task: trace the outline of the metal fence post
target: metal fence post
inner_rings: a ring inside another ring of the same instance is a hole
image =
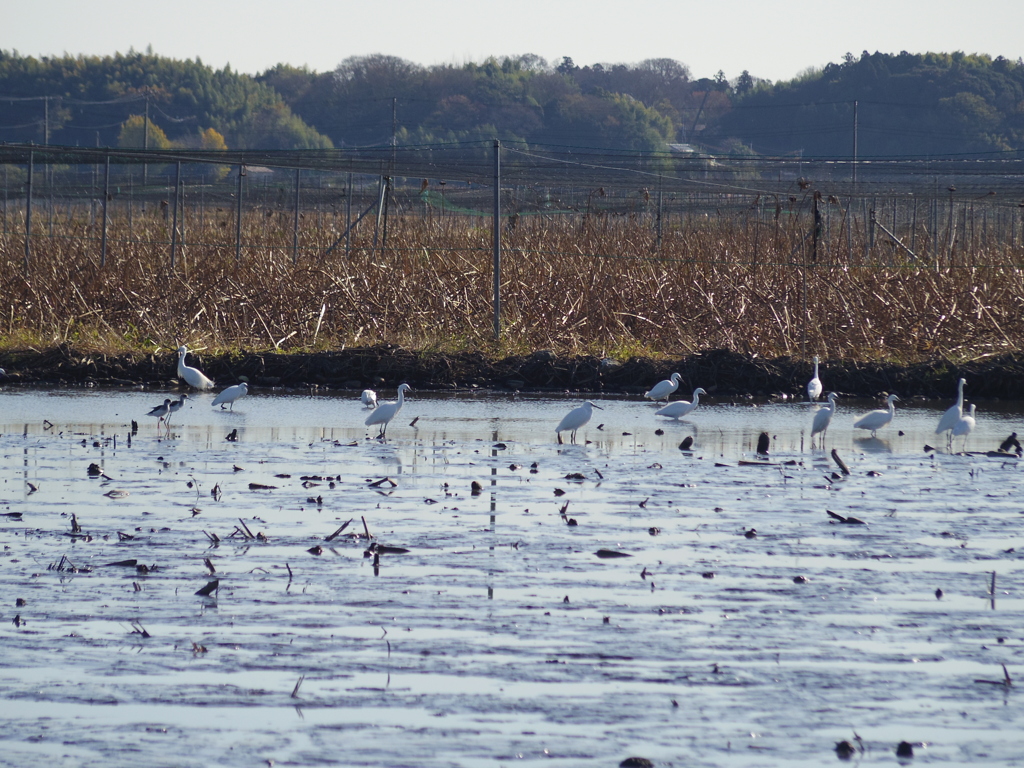
[[[500,140],[494,139],[494,187],[493,210],[493,331],[495,340],[499,340],[501,331],[500,310],[501,247],[500,188]]]
[[[108,151],[105,158],[105,174],[104,195],[102,209],[102,215],[103,219],[101,241],[101,260],[100,264],[101,268],[105,267],[107,248],[108,222],[108,202],[110,198],[110,156]]]
[[[238,170],[238,175],[236,199],[236,263],[240,263],[241,251],[242,204],[243,194],[243,178],[245,175],[245,166],[240,164]]]
[[[31,228],[32,206],[33,176],[34,152],[30,151],[29,156],[27,173],[26,206],[25,241],[24,268],[24,272],[28,274],[31,253],[30,244]]]
[[[295,174],[295,187],[294,204],[293,227],[293,264],[297,263],[298,255],[299,221],[300,189],[300,169],[296,169]]]
[[[173,208],[171,245],[170,264],[172,271],[175,267],[177,244],[178,208],[178,202],[180,191],[181,162],[177,161],[176,168]]]

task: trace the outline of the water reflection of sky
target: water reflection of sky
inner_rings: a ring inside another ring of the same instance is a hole
[[[773,452],[810,452],[810,424],[819,406],[805,403],[718,403],[705,399],[689,417],[679,420],[655,416],[658,407],[643,400],[590,397],[601,406],[577,437],[595,451],[675,452],[683,438],[693,436],[695,451],[733,458],[754,452],[761,432],[770,433]],[[242,440],[269,441],[357,440],[376,432],[362,425],[369,412],[354,396],[262,393],[256,392],[238,401],[234,412],[209,407],[213,394],[195,393],[173,420],[178,438],[210,445],[221,441],[227,431],[238,428]],[[408,398],[404,408],[389,428],[389,436],[440,444],[450,440],[511,441],[528,445],[554,442],[554,425],[585,398],[482,393],[416,393]],[[144,431],[155,429],[156,420],[144,414],[166,396],[161,392],[78,390],[40,391],[0,390],[0,432],[42,433],[45,419],[53,425],[48,431],[85,429],[122,436],[133,418]],[[944,441],[933,430],[948,403],[897,403],[895,420],[875,436],[851,426],[859,416],[881,406],[873,401],[840,401],[827,435],[826,447],[874,453],[918,452],[927,444],[944,449]],[[1024,434],[1024,411],[1019,403],[996,402],[979,405],[977,425],[966,444],[968,451],[995,448],[1012,430]],[[962,450],[965,442],[958,437],[953,448]]]
[[[1024,657],[1023,471],[1018,461],[924,452],[943,407],[898,406],[895,423],[874,439],[854,433],[851,422],[876,404],[841,402],[826,445],[838,448],[853,473],[841,480],[827,451],[806,448],[813,405],[703,403],[688,421],[661,421],[643,401],[603,398],[579,445],[555,445],[553,425],[582,398],[413,393],[385,444],[368,438],[356,397],[252,394],[231,413],[209,408],[210,395],[195,395],[166,438],[145,414],[165,393],[0,390],[0,513],[24,516],[0,518],[0,591],[8,596],[0,610],[0,748],[11,763],[100,761],[140,766],[179,765],[368,764],[396,766],[613,765],[633,754],[662,765],[783,766],[832,764],[835,741],[862,736],[869,761],[888,762],[898,741],[930,742],[918,755],[952,764],[1010,765],[1019,758],[1024,716],[1011,690],[975,681],[1000,678],[1004,662],[1016,680]],[[1021,424],[1021,411],[995,403],[982,406],[968,449],[990,449]],[[380,542],[410,549],[408,554],[364,558],[364,542],[329,534],[363,529],[363,520]],[[747,466],[762,429],[772,435],[771,466]],[[149,575],[111,564],[127,557],[160,567]],[[193,594],[215,576],[222,586],[211,599]],[[867,525],[837,525],[825,511],[863,519]],[[53,571],[62,557],[92,572]],[[91,539],[70,537],[72,514]],[[629,558],[599,559],[600,548],[629,553]],[[677,450],[684,435],[695,436],[693,452]],[[267,540],[242,540],[242,523]],[[101,465],[104,476],[88,478],[91,463]],[[141,427],[128,446],[131,419]]]

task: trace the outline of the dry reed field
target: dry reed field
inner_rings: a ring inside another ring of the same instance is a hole
[[[957,234],[932,248],[922,227],[916,257],[881,237],[869,249],[866,228],[838,207],[830,215],[830,234],[813,254],[809,209],[764,217],[746,213],[668,218],[658,233],[649,215],[517,216],[506,220],[502,238],[502,339],[495,341],[492,330],[492,235],[490,219],[478,216],[391,214],[386,238],[375,238],[372,216],[354,230],[347,244],[338,240],[345,227],[336,217],[302,212],[296,251],[292,214],[283,207],[247,209],[241,226],[242,258],[236,259],[234,210],[212,206],[183,210],[173,269],[170,263],[171,224],[166,211],[155,205],[126,217],[122,209],[109,213],[105,262],[101,266],[101,235],[94,215],[69,210],[56,217],[37,214],[26,265],[23,211],[7,210],[0,248],[0,349],[45,348],[64,343],[84,352],[154,351],[184,344],[210,351],[309,351],[389,343],[417,350],[450,352],[478,349],[494,357],[548,348],[558,353],[658,357],[718,348],[761,357],[795,356],[908,363],[939,358],[962,362],[1021,349],[1024,335],[1024,247],[976,235],[962,243]]]

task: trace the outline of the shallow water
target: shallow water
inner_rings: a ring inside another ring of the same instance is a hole
[[[161,766],[293,764],[420,766],[609,765],[635,754],[672,766],[816,766],[835,761],[834,743],[861,737],[861,764],[893,764],[898,741],[913,742],[918,764],[1024,765],[1024,711],[1019,690],[975,681],[1024,675],[1023,474],[1019,461],[948,452],[933,430],[941,410],[912,403],[873,440],[850,427],[874,402],[840,403],[823,450],[808,447],[812,405],[705,403],[680,423],[654,417],[655,406],[633,399],[604,399],[574,446],[555,444],[553,426],[580,398],[414,393],[382,444],[361,425],[368,412],[354,397],[250,394],[231,412],[209,408],[210,395],[195,394],[165,437],[147,413],[164,392],[0,391],[0,513],[22,513],[22,520],[1,516],[0,699],[0,762]],[[983,404],[967,450],[985,451],[1024,426],[1020,404]],[[379,543],[411,550],[366,559],[362,517]],[[761,430],[772,435],[771,466],[749,466]],[[851,468],[850,478],[834,479],[833,446]],[[835,524],[824,510],[863,519],[866,526]],[[145,574],[112,563],[128,559],[156,568]],[[208,598],[193,593],[217,577],[221,588]],[[599,559],[599,548],[629,553],[629,558]],[[687,434],[695,438],[692,453],[677,448]],[[350,519],[344,534],[324,540]]]

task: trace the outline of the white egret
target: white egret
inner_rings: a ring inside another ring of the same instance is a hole
[[[680,373],[672,373],[669,379],[661,381],[652,387],[643,397],[654,401],[661,400],[667,400],[678,389],[681,377]]]
[[[401,409],[404,403],[404,393],[411,390],[410,385],[404,383],[398,386],[398,392],[397,401],[385,402],[379,404],[373,412],[369,415],[365,421],[365,426],[380,425],[379,437],[384,437],[388,423],[395,418]]]
[[[967,438],[976,425],[975,414],[976,405],[972,403],[968,415],[963,415],[952,429],[951,434],[951,443],[954,436],[964,436],[964,449],[966,449],[966,444]]]
[[[820,397],[823,390],[823,386],[819,376],[819,356],[813,356],[814,368],[814,375],[807,385],[807,392],[810,401],[814,402]]]
[[[375,391],[367,389],[362,391],[360,398],[364,406],[372,408],[376,408],[377,404],[377,395]]]
[[[699,396],[703,394],[706,395],[706,391],[699,387],[694,390],[692,402],[682,401],[676,401],[658,410],[655,415],[678,419],[692,412],[699,405]]]
[[[874,410],[863,416],[854,423],[854,428],[870,430],[872,438],[876,436],[876,431],[890,423],[893,419],[895,411],[894,402],[900,399],[894,394],[890,394],[887,399],[888,406],[888,410]]]
[[[208,378],[198,369],[185,365],[185,357],[188,352],[187,347],[183,345],[178,348],[179,357],[177,371],[178,377],[182,379],[190,386],[196,389],[202,390],[206,390],[210,389],[214,386],[214,382]]]
[[[949,407],[940,419],[934,434],[941,434],[944,432],[951,432],[960,420],[963,415],[963,400],[964,396],[963,392],[966,380],[960,377],[958,385],[958,396],[957,401],[953,406]],[[949,434],[947,442],[952,443],[952,434]]]
[[[827,398],[828,404],[820,408],[814,416],[812,423],[811,438],[813,448],[814,438],[817,434],[821,433],[821,445],[824,446],[824,442],[825,434],[836,411],[837,406],[836,402],[838,395],[834,392],[830,392]]]
[[[586,401],[584,404],[572,410],[561,420],[556,428],[556,433],[558,444],[562,444],[561,432],[566,431],[571,431],[571,442],[575,444],[576,438],[576,433],[578,429],[588,423],[591,418],[593,408],[604,410],[591,401]]]
[[[218,394],[211,403],[211,406],[220,405],[223,411],[225,405],[231,404],[229,409],[233,411],[234,402],[244,395],[248,394],[248,386],[246,382],[241,383],[227,388]]]

